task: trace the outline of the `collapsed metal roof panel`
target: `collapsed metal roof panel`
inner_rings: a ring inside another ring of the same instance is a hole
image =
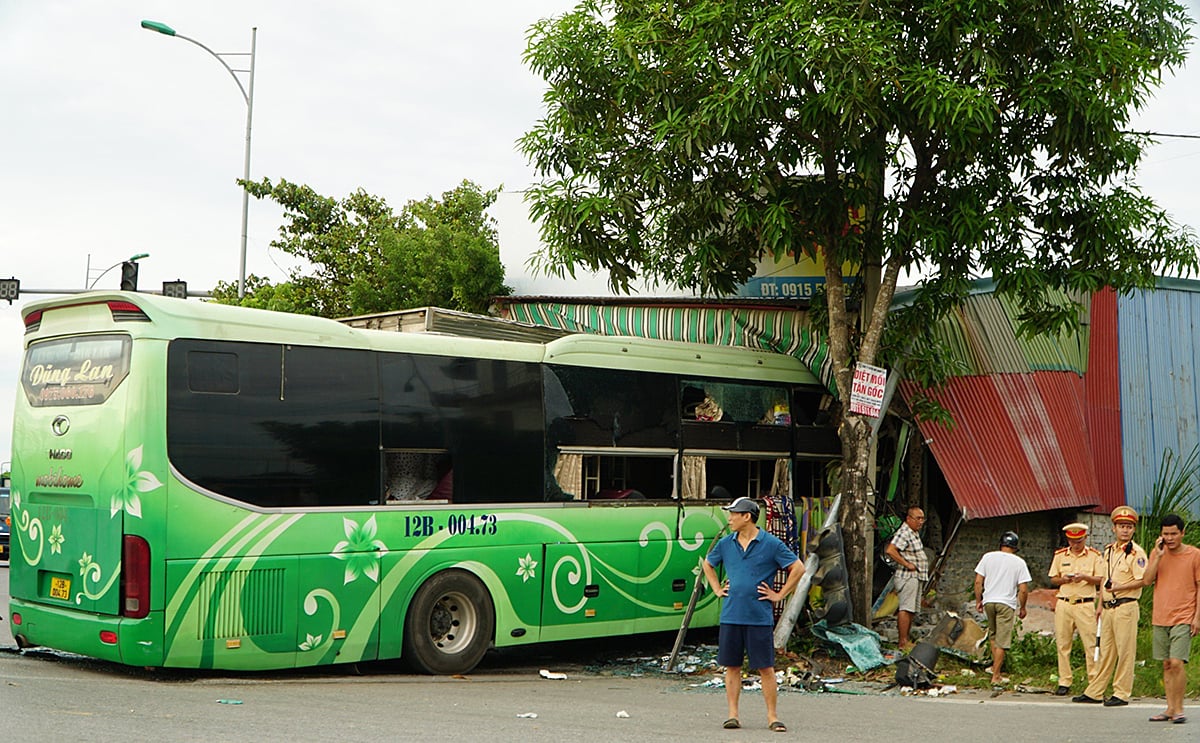
[[[1100,502],[1095,463],[1087,428],[1086,393],[1083,378],[1072,372],[1037,372],[1022,374],[1002,374],[954,378],[933,396],[952,413],[956,424],[950,430],[926,421],[919,427],[967,519],[995,517],[1046,510],[1091,507]],[[901,390],[907,397],[916,390],[912,384],[904,383]]]

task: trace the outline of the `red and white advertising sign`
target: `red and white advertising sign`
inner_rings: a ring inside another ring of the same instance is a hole
[[[855,367],[850,404],[850,412],[878,418],[881,412],[887,378],[887,370],[882,368],[858,362]]]

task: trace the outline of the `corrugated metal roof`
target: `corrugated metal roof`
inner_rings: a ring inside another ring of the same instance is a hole
[[[1170,449],[1177,457],[1185,458],[1200,441],[1200,408],[1195,371],[1200,362],[1200,295],[1198,283],[1179,280],[1161,280],[1157,290],[1133,292],[1118,298],[1120,380],[1122,449],[1126,492],[1129,503],[1141,512],[1151,497],[1155,478],[1165,452]]]
[[[967,519],[986,518],[1046,510],[1091,507],[1099,502],[1095,460],[1088,434],[1084,380],[1073,372],[1037,372],[954,378],[933,395],[954,417],[955,425],[951,430],[926,421],[919,427]],[[902,391],[907,397],[914,392],[914,385],[902,382]]]
[[[422,307],[410,309],[339,318],[339,322],[353,327],[401,332],[430,332],[465,337],[538,343],[545,343],[569,335],[569,331],[494,317],[434,307]]]
[[[1125,482],[1122,456],[1120,363],[1118,357],[1118,309],[1116,292],[1109,287],[1096,293],[1092,298],[1090,338],[1085,382],[1088,437],[1094,457],[1094,464],[1099,491],[1099,509],[1106,513],[1125,502]]]
[[[1056,336],[1017,337],[1019,308],[1013,299],[981,291],[968,296],[940,322],[936,331],[943,341],[950,355],[966,363],[969,374],[1018,373],[1046,370],[1074,371],[1082,375],[1086,371],[1089,325],[1085,318],[1078,331],[1067,331]],[[1075,297],[1083,306],[1086,319],[1090,299]]]

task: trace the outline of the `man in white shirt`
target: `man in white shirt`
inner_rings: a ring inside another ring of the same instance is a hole
[[[1015,554],[1019,548],[1019,536],[1009,530],[1002,535],[999,549],[985,554],[977,564],[974,588],[977,612],[984,612],[987,618],[993,660],[992,671],[992,685],[997,686],[1002,684],[1001,670],[1006,650],[1010,647],[1016,619],[1025,619],[1029,585],[1032,579],[1025,561]]]

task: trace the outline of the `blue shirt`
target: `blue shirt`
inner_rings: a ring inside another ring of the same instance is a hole
[[[714,568],[723,565],[730,588],[721,609],[720,620],[721,624],[735,624],[759,626],[773,626],[773,603],[768,600],[760,600],[758,586],[765,581],[770,586],[777,570],[787,568],[797,561],[797,556],[779,539],[762,528],[744,551],[738,540],[738,534],[732,533],[718,541],[705,559]]]

